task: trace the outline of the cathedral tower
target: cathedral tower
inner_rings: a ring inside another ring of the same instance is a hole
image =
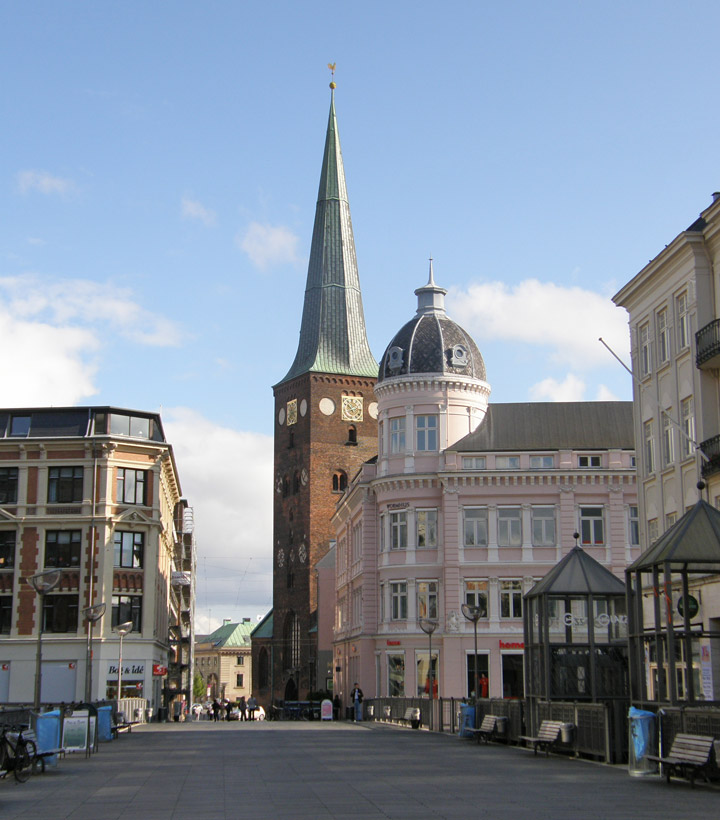
[[[258,679],[260,698],[304,699],[309,691],[326,688],[327,658],[318,676],[317,615],[317,589],[315,565],[327,552],[334,537],[330,521],[339,497],[363,462],[377,453],[377,406],[372,393],[379,369],[367,341],[350,212],[334,104],[334,82],[331,101],[297,353],[287,375],[275,386],[274,453],[275,476],[273,538],[274,559],[272,648],[268,659],[258,658],[259,669],[267,668],[267,680]]]

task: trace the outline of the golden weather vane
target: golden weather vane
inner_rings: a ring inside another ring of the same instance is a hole
[[[331,89],[335,89],[336,85],[334,81],[334,76],[336,65],[336,63],[328,63],[328,67],[331,71],[331,81],[330,85]]]

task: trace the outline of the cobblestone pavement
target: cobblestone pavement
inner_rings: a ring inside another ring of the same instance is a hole
[[[670,786],[658,778],[632,778],[625,769],[557,756],[546,758],[521,749],[494,744],[483,746],[451,736],[373,724],[290,722],[242,724],[201,722],[185,724],[149,724],[106,744],[90,760],[81,755],[68,756],[57,768],[18,785],[11,778],[0,782],[0,818],[35,820],[220,820],[295,818],[414,818],[458,818],[578,820],[601,818],[644,820],[702,820],[719,816],[720,787],[672,781]]]

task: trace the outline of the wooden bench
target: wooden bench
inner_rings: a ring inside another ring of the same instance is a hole
[[[672,775],[688,778],[693,786],[695,778],[699,773],[708,781],[707,775],[711,762],[714,738],[709,736],[686,734],[677,734],[674,739],[668,756],[664,758],[652,755],[646,755],[647,759],[661,764],[668,784]]]
[[[478,745],[482,739],[487,744],[496,734],[498,730],[498,716],[492,715],[485,715],[479,728],[469,730],[477,737]]]
[[[405,710],[403,718],[399,719],[401,722],[410,724],[414,728],[419,728],[421,721],[420,709],[417,707],[409,707]]]
[[[533,746],[535,756],[539,747],[545,750],[546,756],[549,756],[549,749],[558,741],[563,724],[563,721],[543,720],[537,736],[533,737],[529,736],[521,736],[520,739]]]

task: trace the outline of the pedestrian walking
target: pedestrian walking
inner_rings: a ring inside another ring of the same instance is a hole
[[[353,690],[351,692],[351,698],[354,708],[354,721],[358,722],[362,721],[362,709],[363,693],[357,682],[355,682]]]
[[[230,717],[232,709],[232,705],[230,701],[228,701],[225,707],[226,715],[226,721],[230,721]]]
[[[248,720],[253,721],[255,720],[255,712],[258,705],[254,695],[251,695],[249,699],[247,700]]]
[[[217,698],[214,700],[212,705],[213,719],[216,723],[219,719],[219,715],[221,707],[220,703],[218,702]]]
[[[247,721],[247,716],[246,712],[247,708],[246,700],[244,696],[241,696],[238,702],[238,706],[240,714],[240,721]]]

